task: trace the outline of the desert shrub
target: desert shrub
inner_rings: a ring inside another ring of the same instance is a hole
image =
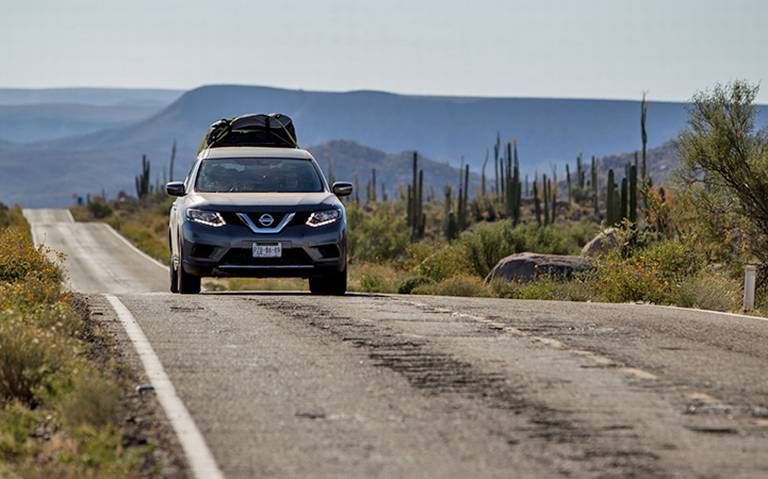
[[[9,207],[0,202],[0,230],[9,227],[17,227],[25,231],[28,228],[28,224],[23,215],[21,207],[17,205],[13,207]]]
[[[404,255],[410,242],[409,231],[402,216],[386,205],[379,205],[377,209],[370,213],[364,212],[355,206],[350,206],[348,215],[349,221],[349,230],[348,243],[351,259],[356,261],[375,262],[382,262],[396,259]]]
[[[510,220],[493,223],[481,223],[470,231],[465,232],[460,236],[459,243],[473,272],[480,276],[485,277],[500,259],[511,254],[523,251],[525,247],[525,239],[520,235],[515,234]]]
[[[421,275],[415,275],[404,278],[398,285],[397,288],[397,292],[401,294],[410,294],[415,288],[426,285],[433,284],[435,281],[431,278]]]
[[[666,304],[674,303],[683,282],[699,271],[702,266],[702,258],[691,250],[690,245],[682,240],[663,240],[644,248],[630,250],[627,257],[622,257],[621,253],[615,252],[600,258],[596,263],[595,285],[598,296],[607,301],[612,302],[642,301]]]
[[[24,319],[12,313],[0,313],[0,399],[4,402],[17,401],[29,405],[35,405],[37,389],[43,386],[47,377],[62,368],[71,358],[71,348],[52,331],[38,328],[25,323]]]
[[[85,370],[74,379],[72,390],[64,397],[59,406],[63,420],[72,427],[87,425],[99,428],[118,422],[122,406],[120,400],[120,389],[115,383],[104,379],[98,372]]]
[[[112,214],[112,209],[104,200],[100,199],[94,199],[87,204],[87,209],[89,214],[91,218],[96,219],[102,219],[107,217]]]
[[[12,282],[19,281],[30,275],[35,275],[43,280],[58,283],[61,278],[61,273],[58,267],[47,259],[43,251],[34,247],[28,234],[16,227],[8,227],[0,230],[0,282]]]
[[[468,260],[466,251],[461,243],[454,242],[454,243],[437,247],[435,251],[414,268],[413,274],[428,277],[435,281],[440,281],[458,275],[466,275],[474,273],[474,269]]]
[[[686,279],[677,290],[673,303],[678,306],[697,308],[716,311],[731,311],[736,310],[741,306],[742,292],[742,287],[739,281],[722,272],[703,271]]]
[[[502,279],[497,279],[491,282],[490,286],[496,296],[503,298],[518,299],[550,300],[567,301],[590,301],[594,294],[592,274],[580,274],[567,281],[559,278],[543,276],[538,277],[535,281],[529,283],[513,282]]]
[[[13,402],[0,409],[0,464],[26,454],[34,452],[36,446],[29,438],[40,423],[39,413],[31,410],[24,405],[17,402]],[[3,466],[0,465],[0,473],[4,472]]]
[[[421,240],[407,246],[405,257],[400,261],[397,264],[401,269],[412,270],[429,257],[437,250],[443,247],[444,243],[431,240]]]
[[[412,290],[412,294],[473,297],[493,297],[493,292],[479,277],[468,275],[457,275],[433,284],[427,284],[417,287]]]
[[[578,254],[582,246],[592,238],[597,232],[597,227],[584,222],[573,223],[569,222],[559,223],[542,227],[532,223],[523,224],[516,227],[512,225],[511,221],[506,220],[492,223],[481,223],[471,230],[463,233],[459,238],[458,242],[464,250],[467,260],[475,274],[485,277],[496,264],[500,260],[508,255],[525,252],[530,252],[546,254]]]
[[[33,246],[26,224],[18,209],[0,208],[0,477],[132,477],[149,453],[149,446],[132,446],[125,444],[119,426],[120,388],[87,361],[88,344],[81,340],[89,327],[69,302],[70,295],[61,291],[62,273],[52,260],[53,253]],[[38,434],[41,427],[52,433],[50,437]]]
[[[350,271],[352,279],[351,284],[353,290],[366,292],[393,293],[397,291],[397,285],[399,281],[401,273],[394,268],[386,264],[366,263],[354,266]]]

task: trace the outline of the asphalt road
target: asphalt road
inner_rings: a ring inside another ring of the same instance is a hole
[[[71,288],[87,293],[99,304],[98,293],[114,293],[136,318],[226,477],[739,477],[768,477],[768,320],[650,306],[411,296],[348,295],[344,297],[317,297],[299,293],[207,294],[184,297],[167,293],[167,270],[136,253],[105,225],[73,223],[65,211],[26,209],[36,240],[65,253]]]

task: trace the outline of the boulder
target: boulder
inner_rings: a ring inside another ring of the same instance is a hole
[[[582,248],[581,255],[587,257],[595,257],[609,252],[618,246],[618,237],[616,228],[611,227],[603,231],[590,241]]]
[[[498,262],[485,279],[486,284],[498,278],[510,281],[523,282],[530,282],[540,275],[547,275],[570,279],[574,273],[592,269],[592,264],[590,260],[581,256],[573,256],[530,253],[526,252],[505,257]]]

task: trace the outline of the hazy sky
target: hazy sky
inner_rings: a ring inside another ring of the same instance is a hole
[[[495,96],[539,96],[609,98],[638,98],[645,89],[653,99],[685,100],[696,90],[739,77],[764,84],[759,100],[768,102],[768,1],[762,0],[534,0],[529,1],[495,0],[360,0],[204,0],[0,0],[0,87],[100,86],[189,88],[209,83],[235,83],[326,90],[376,89],[407,93]]]

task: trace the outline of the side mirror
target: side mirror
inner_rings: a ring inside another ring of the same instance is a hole
[[[332,191],[336,196],[341,197],[347,196],[351,195],[353,191],[353,187],[352,183],[346,182],[334,182],[332,187]]]
[[[166,193],[171,196],[175,196],[180,197],[186,195],[184,182],[178,181],[174,181],[166,184]]]

